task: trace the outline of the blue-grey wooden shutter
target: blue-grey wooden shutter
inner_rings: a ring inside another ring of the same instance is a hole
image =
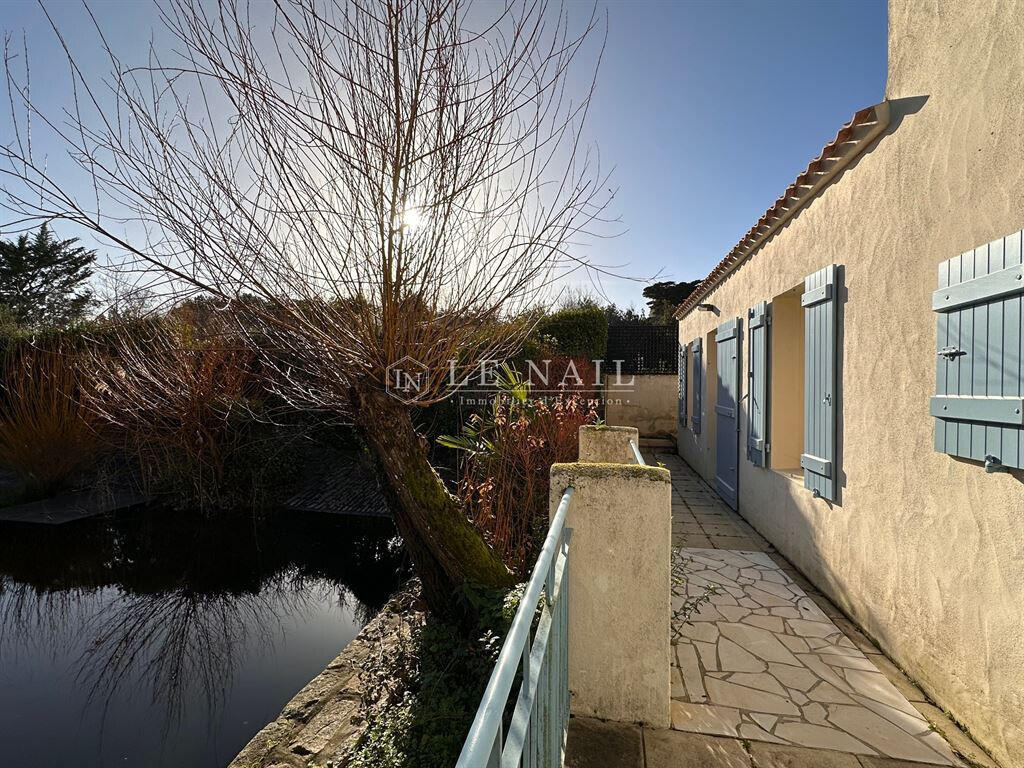
[[[801,458],[805,486],[816,495],[832,501],[836,498],[836,473],[835,458],[837,397],[836,384],[837,342],[836,338],[837,322],[836,265],[830,265],[805,278],[805,290],[801,298],[804,314],[805,335],[804,448]]]
[[[770,319],[768,301],[763,301],[748,310],[748,391],[747,458],[753,465],[763,467],[767,465],[767,427],[768,389],[767,382],[769,361],[768,330]]]
[[[687,359],[688,345],[680,343],[678,355],[678,380],[679,384],[678,401],[678,433],[681,435],[686,426],[687,406]]]
[[[715,402],[713,412],[708,412],[714,419],[716,438],[714,488],[731,509],[738,508],[738,485],[740,450],[740,418],[739,407],[742,391],[742,318],[737,317],[719,324],[715,334],[716,360],[716,383],[708,382],[709,393],[715,391]]]
[[[692,351],[692,380],[693,396],[691,420],[691,427],[694,434],[700,434],[701,430],[702,398],[702,340],[699,336],[691,343]]]
[[[939,264],[939,288],[933,295],[932,309],[937,313],[937,384],[930,411],[935,418],[935,447],[938,452],[984,462],[990,471],[1003,467],[1024,468],[1024,387],[1022,383],[1022,295],[1024,291],[1024,268],[1022,264],[1022,235],[1019,231]]]

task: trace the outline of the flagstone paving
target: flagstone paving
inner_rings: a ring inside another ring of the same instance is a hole
[[[677,586],[673,608],[678,609],[689,597],[708,599],[676,627],[674,673],[676,682],[672,704],[672,725],[674,729],[942,765],[960,765],[944,739],[930,729],[929,723],[817,605],[763,552],[680,547],[674,553],[676,570],[685,573],[685,582]]]
[[[619,766],[626,768],[912,768],[971,765],[997,768],[996,764],[947,717],[826,598],[809,583],[745,521],[725,505],[705,482],[674,454],[656,453],[652,458],[671,469],[673,486],[673,546],[672,731],[572,718],[566,760],[568,768]]]

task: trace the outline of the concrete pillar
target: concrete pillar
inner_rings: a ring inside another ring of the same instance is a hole
[[[639,436],[637,428],[624,426],[584,425],[579,428],[579,462],[586,462],[628,464],[635,464],[635,458],[629,442],[631,440],[639,446]]]
[[[565,524],[573,531],[570,546],[569,585],[569,683],[574,714],[659,727],[670,726],[670,605],[671,483],[668,469],[648,466],[602,463],[554,464],[551,469],[550,515],[554,514],[564,490],[570,485],[575,488]]]

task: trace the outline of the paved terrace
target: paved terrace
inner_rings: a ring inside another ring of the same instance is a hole
[[[980,766],[995,768],[995,764],[828,600],[808,582],[749,525],[723,503],[706,483],[673,453],[655,453],[647,461],[664,463],[673,475],[673,621],[672,730],[652,729],[574,717],[571,722],[566,765],[570,768],[921,768],[928,766]],[[685,604],[701,599],[699,607],[682,620]]]

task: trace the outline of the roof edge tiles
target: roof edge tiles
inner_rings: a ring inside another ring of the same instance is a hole
[[[711,271],[692,293],[675,310],[674,317],[678,320],[686,316],[716,287],[755,252],[784,224],[793,217],[859,155],[888,127],[890,119],[890,102],[884,102],[859,110],[838,132],[835,138],[825,145],[820,155],[809,163],[807,167],[734,247]]]

